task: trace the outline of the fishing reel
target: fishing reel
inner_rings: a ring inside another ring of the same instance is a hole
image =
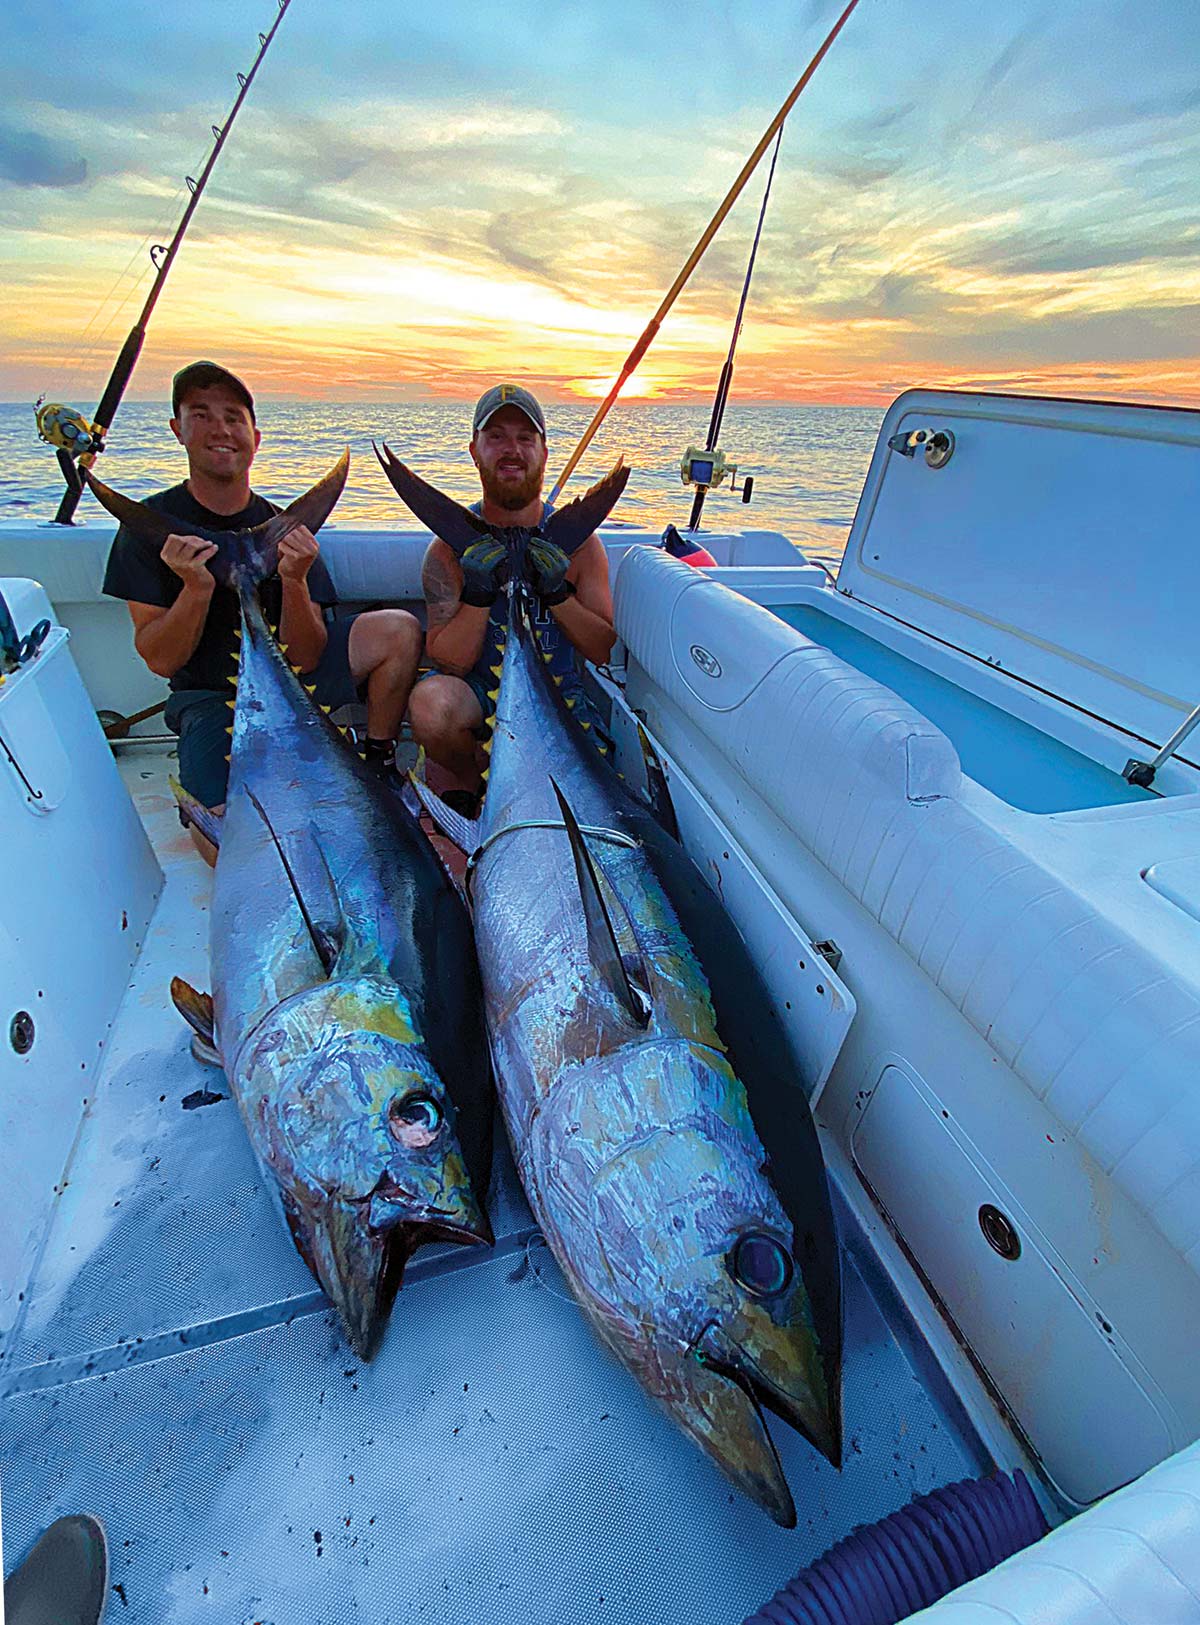
[[[40,438],[57,450],[64,451],[74,460],[102,450],[102,439],[93,425],[73,408],[60,403],[47,403],[42,396],[34,407],[37,430]]]
[[[740,487],[736,480],[738,465],[728,462],[724,453],[718,448],[710,449],[688,446],[681,461],[681,478],[683,483],[707,491],[721,485],[728,475],[731,491],[740,495],[743,503],[748,503],[751,499],[754,481],[752,476],[745,476]]]

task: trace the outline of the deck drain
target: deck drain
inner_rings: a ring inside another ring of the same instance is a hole
[[[9,1036],[12,1049],[19,1055],[25,1055],[32,1049],[35,1038],[35,1024],[29,1012],[24,1010],[16,1012],[10,1024]]]
[[[1005,1260],[1014,1261],[1020,1256],[1021,1250],[1020,1238],[1010,1220],[993,1204],[985,1204],[979,1208],[978,1217],[980,1228],[989,1245]]]

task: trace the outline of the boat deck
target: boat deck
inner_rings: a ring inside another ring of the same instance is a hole
[[[135,1625],[220,1621],[222,1625],[341,1625],[345,1622],[564,1625],[614,1621],[732,1625],[837,1538],[934,1486],[991,1466],[846,1220],[846,1465],[839,1474],[785,1426],[773,1428],[800,1513],[796,1531],[781,1531],[730,1486],[600,1346],[566,1291],[524,1203],[501,1134],[490,1206],[498,1242],[492,1253],[429,1250],[412,1264],[380,1355],[361,1366],[275,1217],[223,1075],[194,1061],[166,990],[174,972],[206,987],[208,874],[176,820],[162,749],[124,752],[121,768],[165,870],[166,887],[111,1037],[107,1059],[0,1373],[5,1567],[12,1568],[44,1525],[72,1509],[96,1512],[108,1528],[113,1568],[109,1618]]]

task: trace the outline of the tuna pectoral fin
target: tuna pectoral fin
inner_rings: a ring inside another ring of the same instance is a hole
[[[604,891],[615,909],[623,915],[622,906],[611,884],[604,885],[575,816],[556,781],[551,777],[570,844],[585,917],[589,955],[595,969],[634,1023],[642,1028],[648,1025],[651,1013],[647,977],[631,926],[626,918],[621,919],[627,946],[624,953]]]
[[[373,448],[384,472],[398,495],[418,520],[449,545],[456,554],[461,554],[470,544],[489,533],[489,528],[484,521],[419,477],[396,457],[384,441],[382,450],[373,442]]]
[[[639,721],[637,731],[645,766],[647,789],[651,809],[666,833],[677,842],[680,838],[677,818],[662,763],[644,728]]]
[[[428,812],[434,823],[465,855],[470,856],[479,848],[479,822],[467,819],[453,810],[423,782],[410,773],[410,782],[422,807]]]
[[[201,1040],[212,1048],[216,1048],[212,995],[198,991],[180,977],[173,977],[170,986],[171,999],[178,1012]]]
[[[282,838],[254,793],[246,792],[272,839],[315,949],[327,976],[332,975],[334,967],[346,946],[349,934],[333,878],[315,833],[311,828]]]
[[[206,807],[184,789],[176,778],[170,777],[169,783],[180,809],[189,824],[195,827],[203,837],[216,847],[220,846],[222,827],[222,815]]]

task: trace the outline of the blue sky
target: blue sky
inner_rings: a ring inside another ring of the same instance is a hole
[[[214,352],[254,373],[264,394],[464,396],[508,358],[552,396],[600,393],[838,8],[809,0],[585,5],[549,0],[535,8],[449,2],[411,14],[355,0],[293,0],[161,302],[133,393],[158,397],[180,355]],[[1200,401],[1200,10],[1192,0],[1067,0],[1056,6],[863,0],[788,123],[742,351],[740,386],[764,398],[882,400],[913,381]],[[65,33],[31,0],[8,0],[0,65],[0,259],[9,296],[1,323],[0,398],[22,398],[66,379],[84,395],[99,388],[139,291],[133,274],[117,281],[142,239],[161,240],[182,205],[181,175],[198,169],[274,0],[212,0],[193,8],[76,0]],[[754,179],[638,375],[641,388],[666,398],[708,393],[727,336],[761,188]],[[89,336],[113,321],[81,365],[80,333],[117,282]]]

